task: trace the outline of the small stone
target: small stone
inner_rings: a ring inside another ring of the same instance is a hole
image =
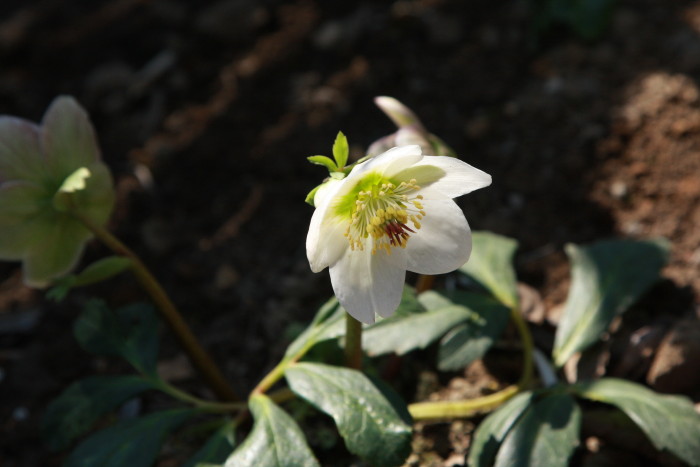
[[[613,197],[617,199],[621,199],[625,197],[628,193],[628,189],[627,184],[622,181],[616,180],[611,183],[610,189],[610,193]]]

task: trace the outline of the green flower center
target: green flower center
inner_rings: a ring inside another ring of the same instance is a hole
[[[348,239],[351,249],[363,251],[367,243],[367,239],[371,239],[372,254],[383,250],[390,255],[392,247],[400,247],[405,248],[412,233],[421,228],[421,221],[426,214],[422,202],[422,195],[411,195],[420,188],[414,179],[398,182],[374,174],[370,174],[360,181],[356,186],[340,203],[339,210],[345,205],[350,218],[345,234]],[[409,221],[414,228],[409,227]]]

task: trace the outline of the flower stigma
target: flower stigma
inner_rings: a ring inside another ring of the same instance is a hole
[[[357,184],[355,190],[348,194],[354,202],[352,206],[349,223],[344,235],[348,240],[351,250],[357,250],[364,251],[367,239],[371,239],[372,246],[371,251],[373,255],[383,250],[390,256],[392,247],[398,247],[405,248],[411,235],[421,228],[421,221],[426,215],[422,201],[423,195],[413,195],[421,188],[414,179],[402,181],[391,180],[372,174]]]

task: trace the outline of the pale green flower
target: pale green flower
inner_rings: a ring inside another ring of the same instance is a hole
[[[73,269],[92,233],[72,213],[77,213],[97,225],[103,225],[109,217],[114,203],[113,183],[109,170],[101,161],[95,134],[86,113],[73,98],[62,96],[54,100],[45,114],[40,126],[25,120],[9,116],[0,116],[0,259],[23,261],[24,283],[37,287],[42,287]]]
[[[491,184],[491,176],[458,159],[444,156],[424,156],[420,146],[412,145],[394,148],[355,166],[346,178],[329,182],[316,192],[315,207],[306,242],[307,254],[312,270],[317,273],[329,266],[332,285],[338,299],[345,309],[358,320],[367,323],[375,322],[375,313],[383,317],[390,316],[400,303],[406,270],[422,274],[439,274],[453,271],[468,261],[471,250],[471,231],[462,211],[452,199]]]

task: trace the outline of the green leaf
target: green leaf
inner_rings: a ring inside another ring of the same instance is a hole
[[[190,409],[177,409],[154,413],[140,418],[124,420],[94,434],[81,443],[72,453],[64,465],[68,467],[125,467],[152,467],[166,436],[197,412]]]
[[[530,404],[533,398],[532,392],[523,392],[509,400],[499,408],[484,419],[475,432],[467,459],[469,467],[487,467],[491,466],[500,445],[513,426]]]
[[[323,185],[322,183],[311,190],[307,195],[305,199],[305,202],[313,207],[315,207],[315,201],[314,201],[316,194],[318,191]]]
[[[700,415],[695,410],[692,402],[685,397],[670,395],[660,395],[643,386],[621,379],[606,378],[595,381],[578,383],[572,387],[580,397],[613,405],[620,409],[642,429],[658,450],[667,449],[687,463],[694,466],[700,466]]]
[[[250,398],[250,407],[254,420],[254,425],[252,431],[246,439],[226,461],[225,467],[318,467],[319,464],[308,446],[301,430],[294,420],[285,412],[264,395],[255,395]]]
[[[659,240],[650,241],[612,240],[599,242],[585,247],[579,247],[571,244],[567,245],[566,250],[572,264],[572,282],[565,309],[556,334],[553,355],[556,366],[561,367],[575,353],[583,350],[598,340],[614,318],[628,309],[659,277],[660,271],[666,263],[668,255],[668,242]]]
[[[517,280],[513,266],[513,257],[518,245],[515,240],[488,232],[473,232],[473,240],[472,253],[468,262],[460,267],[460,271],[469,275],[484,286],[500,301],[505,305],[511,308],[518,306]]]
[[[341,169],[346,165],[348,159],[349,153],[349,147],[347,139],[345,135],[341,132],[339,132],[335,140],[333,147],[333,155],[337,164],[337,167]]]
[[[285,376],[293,392],[333,418],[348,450],[375,466],[397,466],[402,464],[411,452],[411,426],[405,422],[379,390],[360,371],[320,364],[308,363],[297,363],[286,370]]]
[[[73,440],[88,431],[95,421],[127,400],[142,392],[153,388],[153,384],[138,376],[95,376],[73,383],[49,404],[42,421],[42,433],[50,449],[59,450],[68,447]]]
[[[467,320],[474,318],[472,311],[462,306],[454,305],[422,313],[418,313],[407,316],[393,316],[365,329],[363,337],[363,348],[369,355],[374,356],[392,352],[402,355],[417,348],[424,348],[439,338],[456,325]]]
[[[449,298],[442,294],[434,290],[428,290],[418,295],[417,299],[420,305],[429,311],[446,307],[455,304]]]
[[[321,342],[343,336],[345,332],[345,310],[339,304],[336,298],[332,298],[321,307],[314,318],[312,322],[290,345],[285,354],[285,358],[290,358],[299,352],[308,349]],[[403,291],[402,300],[394,316],[400,316],[409,315],[413,313],[424,311],[417,299],[415,291],[412,287],[405,286]]]
[[[227,422],[212,435],[207,441],[182,467],[199,467],[203,464],[222,464],[232,452],[235,446],[235,424],[231,422]]]
[[[517,421],[506,437],[496,457],[495,467],[527,467],[532,466],[565,467],[569,465],[569,460],[574,450],[579,445],[579,435],[581,420],[581,412],[573,398],[567,394],[556,394],[547,396],[528,409]]]
[[[97,261],[91,264],[78,274],[75,279],[74,287],[84,286],[96,283],[110,278],[124,271],[130,267],[132,263],[131,259],[120,256],[110,256]]]
[[[47,298],[54,301],[58,303],[59,302],[63,301],[70,291],[74,286],[76,282],[76,275],[68,275],[57,279],[53,281],[53,285],[46,293]]]
[[[331,172],[338,172],[338,167],[334,161],[327,156],[319,155],[311,156],[307,157],[307,158],[312,164],[324,166]]]
[[[443,337],[440,343],[438,358],[438,368],[443,371],[453,371],[464,367],[484,355],[502,333],[508,323],[510,315],[509,310],[500,303],[488,297],[476,294],[461,293],[458,300],[460,305],[467,306],[472,313],[466,322],[456,327]]]
[[[344,334],[345,330],[345,323],[344,319],[345,311],[339,304],[334,296],[324,304],[319,310],[311,323],[289,346],[285,354],[285,358],[291,358],[304,349],[309,349],[320,342],[338,337]]]
[[[86,351],[100,355],[119,356],[125,359],[139,371],[155,375],[158,349],[158,320],[151,306],[144,304],[137,304],[121,308],[113,312],[109,309],[103,301],[94,300],[87,303],[83,312],[74,325],[74,333],[78,342]]]

